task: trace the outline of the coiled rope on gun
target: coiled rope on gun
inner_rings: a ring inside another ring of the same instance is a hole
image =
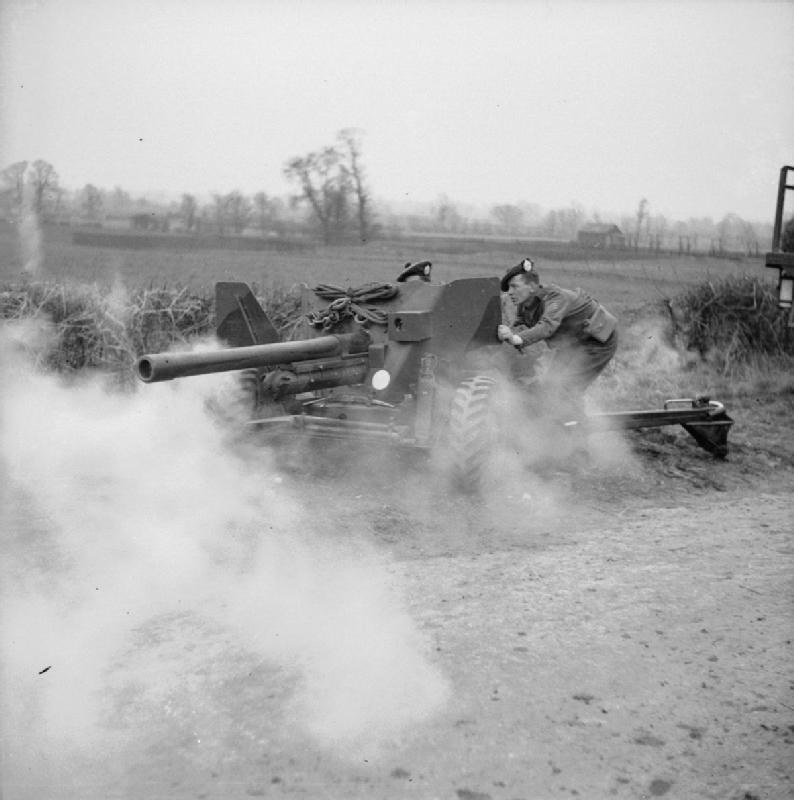
[[[367,323],[379,325],[387,325],[387,315],[385,311],[363,305],[367,303],[385,302],[397,296],[399,289],[395,284],[369,283],[356,288],[344,288],[327,284],[320,284],[313,289],[314,293],[322,299],[331,301],[325,309],[308,312],[307,316],[308,322],[313,326],[328,331],[344,320],[350,318],[362,325]]]

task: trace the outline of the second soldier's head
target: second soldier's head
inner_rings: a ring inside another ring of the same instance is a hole
[[[533,261],[526,258],[506,272],[501,281],[501,290],[509,295],[511,301],[518,305],[530,298],[539,288],[539,277]]]

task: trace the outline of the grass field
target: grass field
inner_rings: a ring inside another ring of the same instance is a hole
[[[392,281],[406,261],[432,260],[435,279],[442,281],[477,275],[499,275],[528,253],[519,246],[495,242],[484,246],[481,252],[452,254],[436,249],[428,242],[383,243],[373,242],[365,246],[319,247],[303,252],[281,252],[130,250],[73,245],[69,229],[46,230],[38,246],[25,252],[16,230],[0,231],[0,284],[7,286],[30,281],[96,285],[100,288],[121,285],[131,290],[149,286],[185,286],[198,293],[210,295],[216,280],[239,280],[254,284],[264,292],[274,288],[285,289],[297,283],[330,283],[354,287],[369,281]],[[603,260],[553,261],[540,259],[538,264],[543,280],[567,286],[580,286],[609,305],[619,314],[631,313],[652,301],[674,296],[684,288],[703,281],[747,273],[772,282],[771,271],[764,268],[761,259],[746,259],[738,262],[706,257],[677,257],[661,256],[615,261]],[[33,268],[24,269],[29,260]]]

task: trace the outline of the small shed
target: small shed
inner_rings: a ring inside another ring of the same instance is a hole
[[[583,247],[607,249],[608,248],[624,248],[626,244],[625,236],[617,225],[605,223],[588,223],[581,228],[577,234],[577,243]]]
[[[131,226],[133,230],[137,230],[163,232],[169,232],[170,223],[168,215],[160,215],[154,212],[148,212],[144,213],[137,213],[130,217]]]

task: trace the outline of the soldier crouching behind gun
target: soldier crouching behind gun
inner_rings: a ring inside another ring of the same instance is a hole
[[[543,410],[561,423],[584,418],[584,391],[605,368],[616,352],[618,339],[616,318],[599,303],[580,290],[564,289],[552,284],[541,285],[533,260],[526,258],[505,274],[501,282],[501,288],[516,306],[516,320],[511,326],[500,324],[497,330],[498,338],[520,349],[544,340],[554,354],[541,382]]]

